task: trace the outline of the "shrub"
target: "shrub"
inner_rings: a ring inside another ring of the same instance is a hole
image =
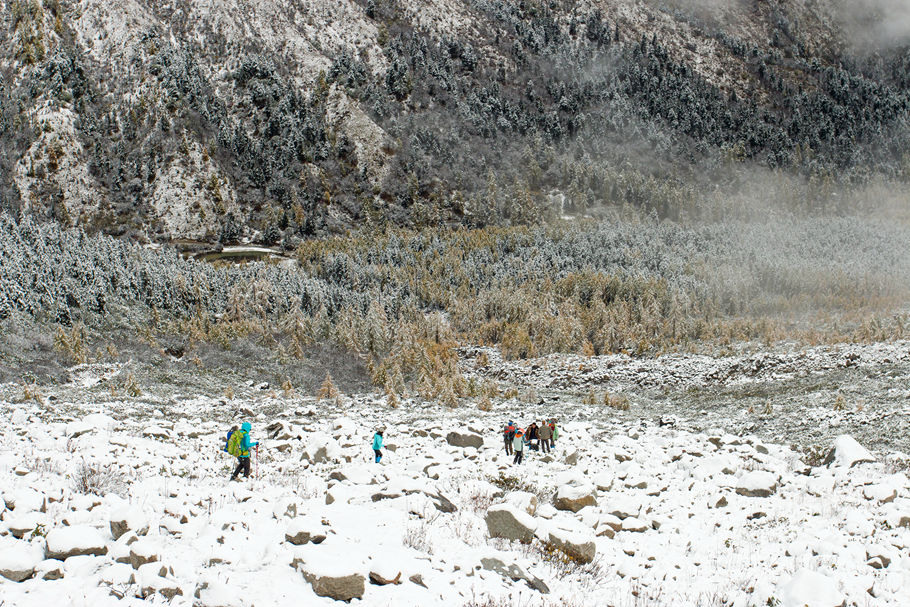
[[[125,476],[108,464],[97,463],[93,464],[88,463],[83,460],[74,473],[71,480],[71,489],[76,493],[102,496],[111,493],[124,496],[127,489],[127,481]]]

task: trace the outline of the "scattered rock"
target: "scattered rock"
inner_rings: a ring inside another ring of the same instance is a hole
[[[413,574],[407,579],[413,583],[422,587],[427,588],[426,584],[425,584],[421,575],[419,574]],[[426,436],[426,433],[423,434]]]
[[[371,584],[378,585],[382,586],[392,584],[397,585],[401,584],[401,577],[402,575],[400,571],[394,578],[390,579],[382,577],[379,573],[371,571],[369,574],[369,579]]]
[[[296,545],[304,545],[308,543],[319,544],[325,540],[326,536],[321,527],[303,518],[294,518],[289,524],[285,534],[285,540],[290,543]]]

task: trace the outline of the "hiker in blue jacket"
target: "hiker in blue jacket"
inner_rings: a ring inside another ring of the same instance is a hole
[[[378,429],[374,435],[373,440],[372,447],[374,451],[375,455],[375,463],[380,463],[382,456],[381,450],[383,445],[383,429]]]
[[[231,476],[231,481],[237,480],[241,470],[245,478],[249,478],[251,469],[250,462],[250,458],[251,450],[259,444],[259,441],[251,442],[250,438],[251,424],[248,422],[244,422],[239,431],[241,435],[236,455],[238,460],[238,463]],[[228,442],[230,443],[234,433],[229,436]]]

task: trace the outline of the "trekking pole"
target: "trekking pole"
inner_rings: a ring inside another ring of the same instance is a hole
[[[258,442],[255,448],[256,459],[255,466],[255,476],[256,480],[259,480],[259,457],[258,453],[259,449],[259,445]]]

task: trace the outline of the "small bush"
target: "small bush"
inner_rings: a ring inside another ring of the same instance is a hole
[[[72,478],[71,487],[74,492],[82,494],[101,496],[111,493],[123,496],[127,488],[127,481],[124,475],[107,464],[91,464],[83,461],[77,469]]]

